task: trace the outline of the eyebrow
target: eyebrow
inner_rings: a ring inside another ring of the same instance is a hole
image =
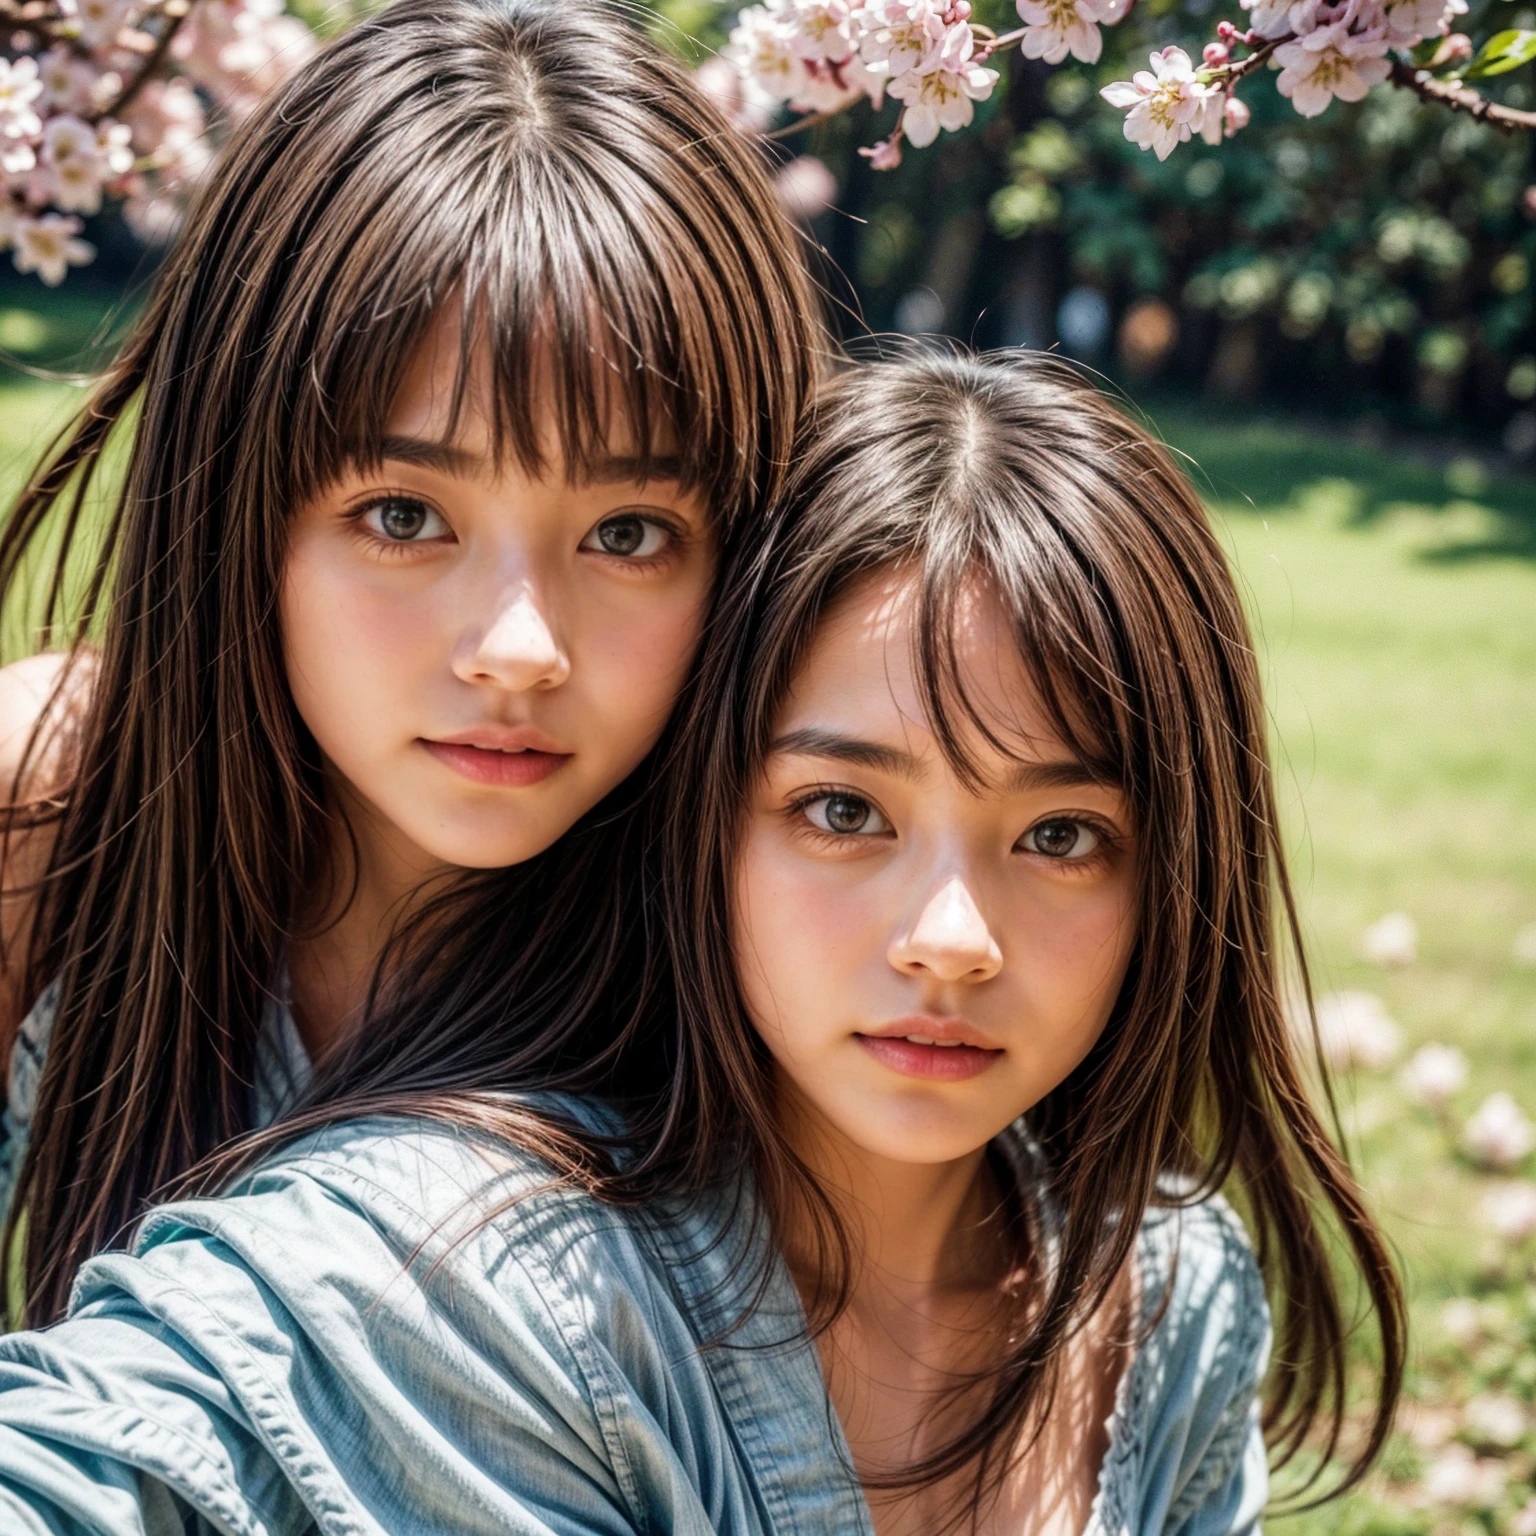
[[[379,443],[378,456],[381,460],[407,463],[437,470],[453,476],[465,477],[475,474],[484,467],[485,459],[446,442],[405,435],[386,435]]]
[[[785,733],[771,741],[768,752],[816,757],[870,768],[912,781],[923,778],[923,766],[917,757],[898,748],[809,726]],[[1004,789],[1016,793],[1080,787],[1115,787],[1117,778],[1107,764],[1075,758],[1018,764],[1005,781]]]
[[[449,443],[407,435],[386,435],[379,444],[379,459],[415,465],[465,479],[481,472],[487,463],[485,458]],[[584,486],[681,482],[682,462],[677,456],[643,458],[638,456],[609,456],[591,462],[572,483]]]

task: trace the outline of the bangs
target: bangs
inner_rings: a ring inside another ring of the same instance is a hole
[[[965,629],[963,608],[980,597],[998,603],[1027,677],[1033,700],[1064,747],[1097,782],[1123,789],[1130,788],[1129,702],[1122,660],[1092,607],[1082,602],[1081,576],[1072,580],[1070,551],[1063,548],[1056,529],[1011,509],[981,508],[971,502],[960,519],[935,519],[960,537],[936,540],[913,553],[916,604],[912,627],[913,659],[927,722],[954,774],[969,788],[979,791],[985,779],[973,745],[978,741],[1005,758],[1023,762],[1021,748],[1037,741],[1020,723],[1000,719],[995,705],[984,706],[968,684],[960,654]]]
[[[632,89],[622,92],[587,40],[562,48],[515,4],[488,3],[424,16],[421,45],[379,72],[374,96],[354,90],[327,134],[356,150],[292,193],[294,228],[264,366],[287,423],[280,455],[268,460],[273,495],[290,508],[336,477],[348,461],[377,461],[400,384],[433,325],[452,309],[462,317],[451,421],[458,424],[487,365],[494,398],[487,417],[495,455],[537,475],[559,469],[577,482],[614,457],[635,461],[635,478],[671,478],[702,494],[724,526],[778,489],[821,346],[808,281],[761,165],[674,68],[634,42]],[[480,34],[462,45],[442,40],[449,26]]]

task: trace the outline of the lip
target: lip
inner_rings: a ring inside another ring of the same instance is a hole
[[[964,1020],[914,1016],[854,1035],[862,1047],[884,1065],[904,1076],[939,1081],[961,1081],[977,1076],[995,1064],[1005,1052]],[[906,1037],[916,1036],[936,1043],[922,1044]]]
[[[572,754],[560,750],[558,743],[533,727],[488,724],[439,738],[419,738],[419,744],[445,766],[474,783],[499,787],[526,787],[544,781],[571,760]]]

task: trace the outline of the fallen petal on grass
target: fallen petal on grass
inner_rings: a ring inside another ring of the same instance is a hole
[[[1416,923],[1408,913],[1399,911],[1386,914],[1366,930],[1361,939],[1361,954],[1370,963],[1387,967],[1406,967],[1416,962],[1418,949],[1418,931]]]

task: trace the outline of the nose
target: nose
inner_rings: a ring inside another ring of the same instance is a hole
[[[957,875],[948,880],[927,902],[910,928],[894,940],[887,955],[891,965],[904,974],[950,982],[977,983],[992,979],[1001,970],[1003,955],[977,903],[964,880]]]
[[[502,596],[488,625],[477,634],[469,631],[454,657],[454,671],[463,681],[497,686],[516,692],[558,687],[570,677],[570,661],[551,620],[533,587],[525,582]]]

